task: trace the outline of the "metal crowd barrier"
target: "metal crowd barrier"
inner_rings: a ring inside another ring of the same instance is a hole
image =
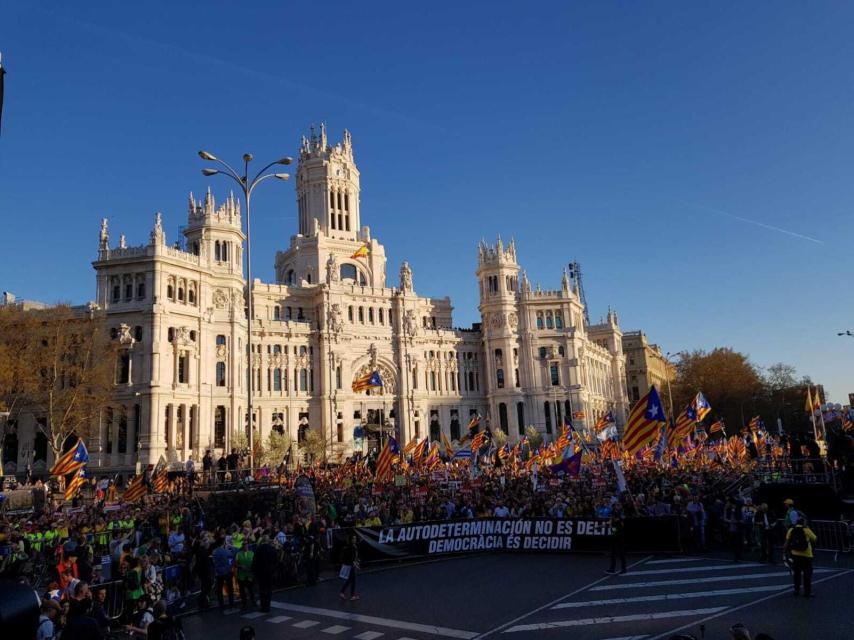
[[[782,458],[774,460],[761,459],[757,460],[753,472],[754,477],[766,483],[822,484],[829,484],[833,482],[833,475],[828,462],[822,458]]]
[[[817,538],[814,549],[819,551],[834,552],[834,561],[837,561],[839,553],[847,553],[851,551],[851,527],[847,522],[841,521],[836,521],[814,520],[809,525],[811,530],[816,534]]]

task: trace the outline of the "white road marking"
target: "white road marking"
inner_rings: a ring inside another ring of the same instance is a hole
[[[508,633],[523,631],[534,631],[591,625],[653,620],[680,617],[705,615],[717,613],[726,610],[728,606],[708,608],[645,613],[617,616],[609,616],[530,624],[513,626],[503,632]]]
[[[723,612],[713,614],[701,619],[671,630],[667,631],[652,638],[649,640],[662,640],[687,629],[721,616],[722,615],[728,614],[765,602],[778,597],[785,592],[780,592],[763,597],[728,609]],[[819,580],[813,581],[813,584],[819,584],[842,576],[851,574],[854,570],[845,570],[826,577]]]
[[[226,615],[231,615],[239,612],[239,608],[227,608],[223,610],[223,614]]]
[[[284,602],[274,601],[271,606],[278,609],[323,616],[386,627],[463,640],[471,640],[479,635],[475,632],[454,629],[432,625],[423,624],[353,613],[346,611],[312,607]]]
[[[644,563],[647,565],[664,564],[677,563],[692,562],[706,560],[705,558],[693,557],[687,557],[683,558],[677,558],[654,560]]]
[[[241,618],[242,617],[248,619],[254,619],[265,615],[267,615],[261,612],[249,612],[251,613],[242,614]]]
[[[740,580],[746,580],[771,577],[788,577],[789,573],[779,572],[765,573],[741,575],[729,576],[718,576],[702,578],[694,578],[630,583],[632,582],[615,582],[590,588],[590,591],[597,591],[627,589],[674,585],[682,585],[715,582],[724,582]],[[816,569],[813,573],[825,573],[832,572],[835,570],[829,569]]]
[[[321,622],[314,620],[305,620],[294,623],[292,626],[304,629],[319,625]]]
[[[791,588],[791,583],[785,584],[743,588],[725,589],[707,591],[663,594],[623,598],[618,598],[587,601],[561,603],[556,605],[551,609],[578,608],[592,606],[623,604],[638,602],[651,602],[675,600],[690,598],[725,596],[758,592],[769,592],[783,590]]]
[[[555,599],[522,615],[517,617],[510,621],[496,627],[476,636],[474,640],[480,640],[493,634],[501,632],[517,622],[540,612],[551,607],[556,604],[589,589],[594,586],[609,579],[609,575],[596,580],[569,593]],[[631,568],[642,564],[654,556],[647,556],[627,566]]]
[[[278,616],[267,619],[267,622],[277,624],[292,619],[291,616],[290,616],[280,615],[282,616]]]
[[[655,569],[653,570],[632,571],[631,576],[645,575],[685,573],[708,571],[721,571],[738,570],[746,568],[750,568],[764,566],[768,566],[757,563],[733,563],[729,564],[685,567]]]
[[[321,632],[333,635],[339,634],[351,628],[346,626],[340,625],[334,625],[320,630]]]
[[[359,640],[374,640],[379,637],[383,635],[382,633],[373,631],[366,631],[353,637]]]

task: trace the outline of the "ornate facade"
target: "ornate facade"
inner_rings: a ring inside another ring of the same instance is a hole
[[[319,431],[333,460],[357,447],[374,448],[385,433],[397,431],[401,442],[420,437],[459,439],[472,415],[478,414],[504,429],[514,443],[530,424],[546,434],[557,434],[564,414],[575,413],[577,427],[591,426],[599,416],[611,409],[621,423],[626,411],[625,370],[621,329],[612,311],[601,324],[586,326],[577,285],[564,273],[560,288],[548,291],[531,285],[518,263],[514,241],[479,245],[477,274],[482,322],[468,329],[453,328],[451,300],[418,296],[412,269],[405,261],[391,284],[384,248],[360,219],[360,178],[349,133],[332,146],[323,127],[302,140],[296,177],[298,231],[275,257],[276,283],[246,282],[243,270],[244,237],[240,202],[231,196],[218,204],[209,190],[201,201],[189,195],[187,225],[179,242],[167,238],[158,213],[147,244],[130,247],[123,239],[111,246],[106,219],[101,226],[97,261],[97,303],[115,329],[126,365],[118,368],[115,404],[101,424],[101,447],[92,457],[104,467],[121,468],[155,462],[164,454],[171,460],[198,459],[206,449],[229,450],[234,432],[248,428],[247,387],[252,384],[255,437],[265,441],[271,429],[284,430],[298,443],[308,430]],[[354,378],[377,369],[385,385],[380,389],[358,394],[350,390]],[[254,297],[254,317],[248,322],[244,303],[247,286]],[[351,257],[363,245],[369,250],[366,258]],[[247,349],[247,332],[252,331],[252,352]],[[365,434],[367,442],[354,441],[354,435]]]

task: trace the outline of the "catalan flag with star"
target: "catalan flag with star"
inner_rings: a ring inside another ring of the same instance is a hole
[[[622,440],[625,450],[630,456],[634,456],[658,437],[660,428],[666,425],[666,418],[659,395],[653,384],[645,395],[635,404],[630,413],[623,433]]]
[[[64,497],[66,501],[70,501],[77,495],[80,490],[86,483],[88,479],[85,466],[77,472],[72,480],[68,484],[65,490]]]
[[[89,461],[88,451],[83,441],[79,440],[75,447],[71,448],[58,459],[50,471],[50,475],[55,476],[63,476],[80,471]]]
[[[132,479],[128,484],[122,496],[122,501],[128,503],[134,502],[142,498],[147,494],[148,490],[145,484],[143,475],[139,474]]]
[[[398,458],[400,451],[396,440],[393,436],[389,438],[379,455],[376,462],[375,479],[379,482],[383,482],[391,479],[393,472],[393,467],[394,461]]]
[[[374,372],[369,372],[359,377],[353,382],[352,387],[353,392],[358,393],[374,388],[378,388],[383,386],[383,382],[378,371],[372,371]]]

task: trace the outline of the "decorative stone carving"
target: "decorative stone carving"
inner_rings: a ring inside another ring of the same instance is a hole
[[[190,333],[190,329],[185,326],[181,326],[176,330],[175,337],[176,342],[183,345],[187,345],[191,344]]]
[[[415,314],[414,310],[408,309],[404,318],[404,330],[406,335],[413,337],[417,334],[417,323]]]
[[[343,329],[343,321],[342,314],[339,303],[332,303],[327,314],[327,319],[329,331],[336,335],[340,334]]]
[[[507,321],[510,328],[515,329],[518,324],[518,315],[514,312],[510,312],[507,317]]]
[[[102,218],[99,237],[99,249],[103,251],[108,250],[109,246],[108,222],[108,218]]]
[[[123,323],[119,325],[118,338],[120,344],[125,345],[132,346],[135,342],[135,341],[131,333],[131,330],[129,325]]]
[[[225,290],[221,289],[215,289],[213,296],[213,301],[216,308],[222,309],[227,307],[229,300],[228,294]]]
[[[162,225],[162,217],[160,212],[155,213],[155,223],[150,235],[151,245],[160,245],[165,244],[165,234]]]
[[[326,265],[327,268],[326,279],[327,284],[338,283],[340,275],[339,272],[338,262],[334,254],[330,252]]]
[[[225,345],[220,344],[216,346],[216,358],[219,360],[225,360],[227,356],[227,349]]]
[[[373,388],[370,391],[372,396],[379,395],[394,395],[396,391],[396,375],[394,371],[381,362],[375,364],[367,363],[358,369],[355,373],[353,381],[366,374],[374,371],[378,371],[383,382],[383,387]]]
[[[375,343],[371,343],[369,350],[371,365],[376,368],[378,355],[378,351],[377,347]]]
[[[127,248],[126,237],[124,234],[121,234],[119,240],[119,244],[118,248],[121,249],[125,249]]]
[[[405,293],[413,291],[412,271],[407,261],[404,261],[401,267],[399,277],[399,286],[401,291]]]

